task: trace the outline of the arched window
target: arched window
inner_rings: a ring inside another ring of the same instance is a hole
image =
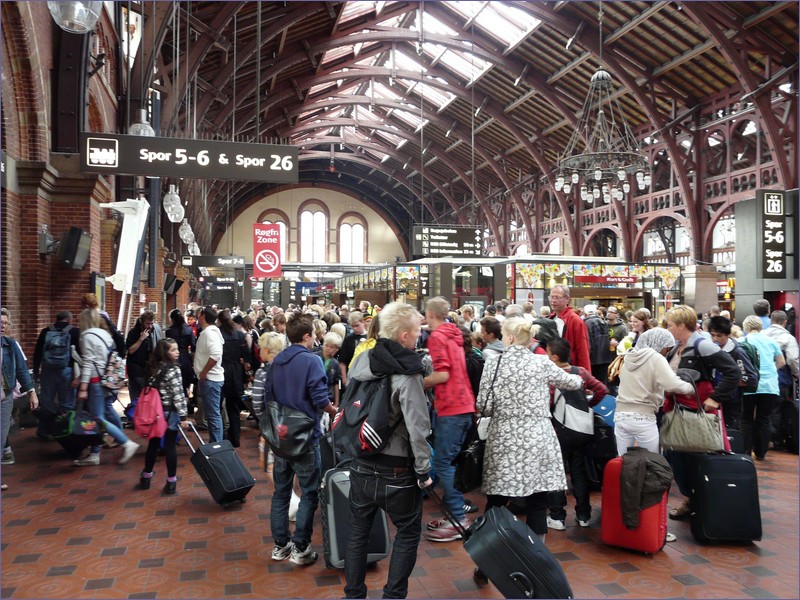
[[[286,224],[280,220],[270,221],[272,220],[263,220],[262,223],[268,225],[277,225],[280,231],[280,259],[282,264],[286,262],[287,256],[288,232]]]
[[[305,210],[300,214],[300,238],[301,242],[300,257],[300,262],[305,262],[324,263],[327,259],[326,254],[327,234],[327,216],[320,210],[315,211]]]
[[[340,262],[351,264],[365,264],[365,229],[363,223],[353,223],[347,222],[340,225],[339,234],[339,242]]]

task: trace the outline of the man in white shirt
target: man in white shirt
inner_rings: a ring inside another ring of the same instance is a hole
[[[209,429],[210,441],[217,442],[222,440],[222,419],[220,410],[221,394],[224,381],[224,372],[221,363],[224,342],[220,330],[216,325],[217,313],[212,308],[207,306],[198,313],[198,320],[202,330],[198,338],[194,358],[194,370],[198,378],[205,415],[205,419]]]

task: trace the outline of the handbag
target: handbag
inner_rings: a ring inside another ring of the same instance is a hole
[[[698,409],[694,410],[676,402],[672,411],[666,413],[663,418],[660,432],[660,443],[663,449],[682,452],[712,452],[726,449],[721,414],[706,413],[698,396]],[[697,396],[697,390],[695,386],[695,393]]]
[[[314,436],[317,420],[298,410],[279,403],[275,400],[270,381],[269,385],[265,384],[265,391],[270,389],[270,399],[265,398],[265,410],[259,424],[261,434],[276,456],[290,461],[299,459],[310,451],[315,440]]]
[[[467,493],[482,486],[483,470],[483,463],[488,433],[488,425],[490,417],[483,417],[483,410],[486,406],[486,402],[478,420],[476,437],[456,456],[452,463],[456,466],[454,478],[454,487],[463,493]],[[494,393],[494,387],[502,356],[500,354],[491,384],[490,393]],[[483,429],[484,435],[481,435]]]
[[[103,444],[102,424],[87,411],[82,409],[77,409],[53,415],[39,411],[39,417],[45,431],[55,439],[65,438],[71,436],[80,436],[87,445]]]

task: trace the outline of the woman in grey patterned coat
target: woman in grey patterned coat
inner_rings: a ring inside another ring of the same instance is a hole
[[[513,497],[525,498],[527,506],[526,518],[528,526],[542,538],[547,531],[546,518],[547,492],[567,489],[566,479],[560,447],[551,422],[549,385],[568,390],[579,390],[583,384],[580,375],[572,375],[559,368],[545,356],[533,354],[528,347],[532,338],[534,326],[521,317],[505,319],[502,329],[504,353],[486,359],[477,402],[478,411],[492,417],[489,427],[485,454],[482,490],[488,497],[487,508],[504,505]]]

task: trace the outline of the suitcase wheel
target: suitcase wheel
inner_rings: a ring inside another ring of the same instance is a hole
[[[484,515],[480,515],[475,521],[473,525],[476,531],[480,529],[485,523],[486,520]]]

